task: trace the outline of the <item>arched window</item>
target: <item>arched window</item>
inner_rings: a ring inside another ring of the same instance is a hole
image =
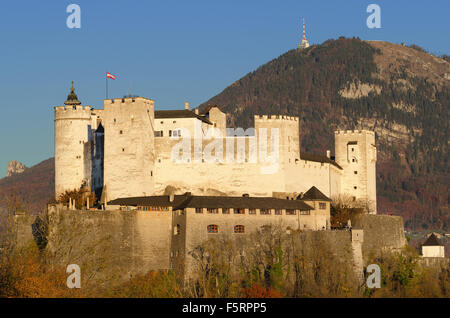
[[[211,224],[207,226],[207,232],[210,233],[218,233],[218,225],[214,224]]]
[[[243,225],[235,225],[234,228],[234,233],[245,233],[245,226]]]
[[[174,228],[174,235],[179,235],[181,231],[181,227],[180,224],[177,224]]]

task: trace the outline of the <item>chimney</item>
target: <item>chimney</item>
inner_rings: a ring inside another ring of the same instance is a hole
[[[174,200],[174,195],[172,192],[169,196],[169,202],[173,202]]]
[[[328,150],[326,152],[327,159],[328,157],[330,160],[331,156],[331,152],[332,151]]]
[[[199,112],[198,108],[197,107],[195,110],[195,114],[197,114],[198,116]]]
[[[189,110],[189,102],[185,102],[185,110]]]

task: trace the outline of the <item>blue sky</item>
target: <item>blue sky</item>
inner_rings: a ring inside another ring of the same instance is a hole
[[[110,97],[120,97],[129,92],[154,99],[157,109],[182,108],[186,100],[194,107],[207,100],[244,75],[296,46],[300,35],[299,16],[306,16],[309,43],[321,43],[328,39],[343,36],[410,44],[415,43],[436,54],[450,54],[450,0],[418,1],[362,1],[338,1],[334,0],[306,1],[269,0],[185,1],[103,0],[39,1],[1,0],[0,5],[0,150],[0,177],[5,175],[8,161],[15,159],[29,166],[53,156],[53,107],[64,103],[73,79],[79,99],[85,104],[102,109],[105,95],[105,72],[109,71],[118,77],[110,86]],[[366,27],[367,5],[375,3],[381,7],[381,29],[370,29]],[[66,8],[71,2],[81,6],[81,29],[68,29]]]

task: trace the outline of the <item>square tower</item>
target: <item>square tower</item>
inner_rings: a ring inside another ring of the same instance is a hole
[[[154,101],[143,97],[137,97],[135,98],[111,99],[104,101],[103,123],[104,129],[104,196],[106,201],[124,197],[147,196],[153,194],[154,184]]]
[[[343,169],[343,174],[341,178],[341,195],[348,195],[356,200],[363,201],[369,213],[376,214],[376,156],[375,133],[367,130],[359,130],[351,131],[335,131],[335,160]]]

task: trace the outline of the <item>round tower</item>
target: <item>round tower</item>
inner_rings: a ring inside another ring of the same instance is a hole
[[[55,196],[57,198],[67,190],[79,189],[84,184],[89,184],[89,156],[85,155],[90,153],[89,144],[89,131],[91,123],[91,106],[82,106],[75,92],[72,80],[72,87],[64,106],[57,106],[54,108],[55,140]]]

